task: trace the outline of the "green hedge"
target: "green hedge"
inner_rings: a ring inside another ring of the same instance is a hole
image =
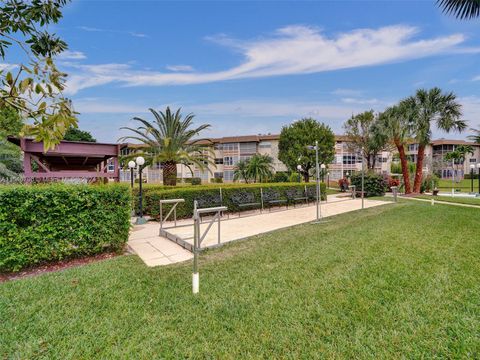
[[[287,200],[289,193],[296,192],[303,195],[306,185],[310,200],[315,200],[315,183],[306,184],[290,183],[263,183],[259,184],[240,184],[221,186],[206,186],[186,187],[166,190],[162,188],[156,191],[151,187],[144,193],[143,210],[144,214],[155,217],[159,217],[159,201],[162,199],[171,199],[180,198],[185,199],[185,203],[179,204],[177,208],[177,218],[184,218],[193,216],[193,203],[195,199],[200,202],[199,207],[210,207],[222,205],[227,206],[229,212],[235,212],[246,208],[240,209],[232,199],[241,196],[250,196],[253,202],[261,203],[261,188],[265,197],[275,195],[280,199]],[[321,187],[322,200],[326,200],[326,186],[322,182]],[[165,206],[164,216],[168,210],[170,206]],[[222,191],[222,197],[220,203],[220,188]],[[258,208],[261,206],[258,205],[251,208]],[[244,195],[248,193],[253,195]]]
[[[90,186],[82,185],[49,184],[50,185],[21,185],[0,187],[0,271],[16,271],[28,266],[46,262],[122,249],[128,238],[130,224],[131,194],[128,186],[119,184]]]
[[[385,195],[385,193],[387,186],[384,179],[381,175],[373,173],[366,173],[364,177],[364,185],[365,197],[377,196],[381,196]],[[356,185],[356,192],[361,192],[362,186],[361,188],[362,180],[362,174],[363,173],[359,172],[351,175],[350,179],[351,185]]]

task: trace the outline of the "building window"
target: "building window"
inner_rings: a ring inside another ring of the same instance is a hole
[[[224,165],[228,166],[232,166],[236,164],[238,161],[238,157],[236,160],[234,157],[230,156],[227,156],[223,158],[223,161]]]
[[[241,160],[239,161],[248,161],[250,160],[252,156],[248,155],[247,156],[243,156],[241,155],[239,159]]]
[[[418,152],[418,144],[409,144],[408,147],[408,151],[411,152]]]
[[[470,160],[470,163],[476,163],[476,161],[477,163],[476,158],[470,158],[469,162]]]
[[[107,171],[110,172],[114,172],[115,168],[115,166],[113,162],[109,162],[108,164]]]
[[[255,142],[249,142],[245,143],[240,143],[240,153],[243,154],[255,154],[257,150],[257,147]]]
[[[237,151],[238,149],[238,143],[226,143],[222,145],[223,152],[224,151]]]
[[[222,164],[224,163],[224,159],[222,158],[215,158],[215,164],[220,165],[218,164]]]
[[[357,161],[357,157],[354,155],[343,155],[343,164],[346,165],[352,165],[356,163]]]
[[[259,148],[270,148],[272,147],[271,142],[267,141],[263,141],[259,143]]]
[[[219,179],[223,178],[223,173],[221,172],[214,172],[214,177],[215,179]]]
[[[223,176],[224,180],[227,181],[233,181],[234,173],[234,171],[224,171]]]

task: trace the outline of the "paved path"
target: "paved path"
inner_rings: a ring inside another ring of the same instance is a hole
[[[434,199],[434,204],[439,204],[456,206],[467,207],[480,209],[480,206],[478,205],[469,204],[457,203],[450,202],[438,200]],[[401,199],[411,200],[427,202],[431,202],[432,199],[426,199],[410,197],[398,197]]]
[[[287,210],[278,210],[266,211],[262,214],[238,217],[230,214],[230,219],[221,221],[221,238],[223,243],[246,238],[255,235],[304,223],[313,222],[316,218],[316,205],[303,206]],[[128,243],[129,247],[149,266],[166,265],[191,259],[193,255],[188,251],[168,239],[159,236],[159,224],[155,222],[150,222],[144,225],[138,225],[133,228]],[[322,203],[321,208],[322,218],[361,209],[361,199],[349,200],[333,195],[328,197],[328,203]],[[215,223],[202,243],[202,247],[217,245],[217,227]],[[184,238],[193,236],[193,225],[171,229],[168,231]],[[367,208],[391,203],[386,201],[370,200],[365,200],[365,207]],[[179,221],[177,225],[192,225],[192,219]],[[208,224],[201,224],[201,230],[205,229]],[[192,242],[194,240],[186,240]]]

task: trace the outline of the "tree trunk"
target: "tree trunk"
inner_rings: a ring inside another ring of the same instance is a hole
[[[303,172],[304,182],[307,183],[309,182],[309,171],[307,170]]]
[[[163,184],[166,185],[172,186],[176,186],[177,172],[177,166],[176,162],[172,161],[167,161],[163,163],[162,162],[163,174]]]
[[[376,161],[377,157],[376,155],[377,154],[373,155],[372,165],[371,169],[374,170],[375,170]]]
[[[414,180],[414,185],[413,192],[416,193],[420,193],[420,189],[422,181],[423,162],[424,158],[425,150],[425,145],[419,144],[417,156],[416,171],[416,172]]]
[[[410,178],[407,158],[406,157],[404,146],[397,140],[395,140],[395,144],[399,153],[401,164],[402,172],[404,180],[405,194],[410,194],[411,192]]]

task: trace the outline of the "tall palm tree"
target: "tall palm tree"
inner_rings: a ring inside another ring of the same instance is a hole
[[[382,131],[389,137],[396,147],[399,154],[404,182],[405,193],[407,194],[411,193],[411,187],[409,169],[407,157],[405,151],[405,147],[411,136],[410,132],[409,123],[412,111],[403,100],[397,105],[386,109],[380,116],[380,125],[383,129]]]
[[[268,155],[256,154],[250,158],[248,162],[247,170],[250,178],[254,180],[254,182],[260,182],[265,181],[269,179],[273,176],[274,169],[273,164],[273,158]]]
[[[442,8],[444,13],[453,14],[456,18],[461,19],[469,19],[478,18],[480,15],[480,0],[437,0],[437,4]]]
[[[447,161],[452,161],[452,171],[455,170],[455,163],[457,166],[457,173],[458,171],[458,165],[463,165],[464,162],[467,154],[471,154],[472,155],[474,154],[474,150],[473,146],[469,145],[460,145],[456,147],[454,151],[447,153],[444,158]]]
[[[234,169],[234,180],[239,180],[243,179],[247,185],[250,178],[249,171],[249,167],[248,169],[249,164],[248,160],[240,160],[242,161],[238,161]]]
[[[455,131],[461,132],[466,129],[467,125],[465,121],[460,119],[462,114],[461,109],[461,104],[456,100],[456,96],[453,92],[445,93],[440,89],[436,87],[429,90],[421,89],[417,90],[416,94],[404,100],[406,106],[412,110],[412,114],[411,129],[419,145],[418,149],[416,167],[413,190],[414,193],[419,193],[422,181],[423,169],[423,163],[425,155],[425,148],[431,142],[433,125],[446,132]]]
[[[132,118],[141,125],[136,129],[128,127],[120,128],[133,132],[133,135],[126,136],[119,139],[119,141],[131,140],[139,142],[143,145],[140,151],[134,154],[134,156],[144,156],[147,164],[151,164],[160,163],[163,171],[163,180],[165,185],[176,185],[177,171],[177,164],[182,164],[186,166],[193,172],[191,166],[195,166],[201,170],[207,168],[208,164],[212,164],[213,150],[206,144],[204,139],[194,139],[204,130],[210,127],[208,123],[192,129],[194,115],[192,114],[182,117],[180,107],[176,112],[172,112],[168,106],[164,112],[149,109],[155,119],[153,123],[138,117]]]

